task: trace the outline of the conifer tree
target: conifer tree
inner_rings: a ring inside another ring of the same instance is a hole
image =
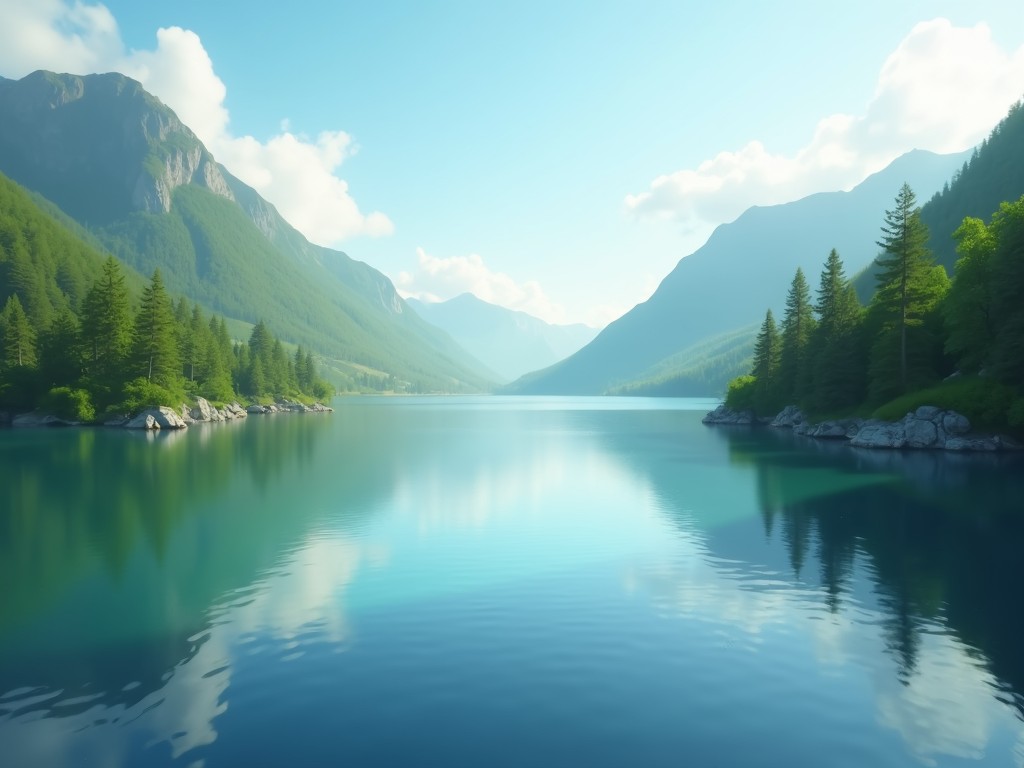
[[[909,349],[912,343],[908,333],[909,329],[921,325],[925,314],[930,310],[928,283],[933,260],[927,248],[928,231],[921,221],[915,195],[906,182],[897,195],[893,210],[886,210],[881,239],[877,243],[884,253],[875,260],[880,269],[877,275],[878,288],[875,297],[885,321],[881,334],[891,334],[895,339],[880,339],[875,349],[888,349],[898,344],[898,391],[906,391],[910,383]],[[878,382],[873,382],[873,387],[878,389]]]
[[[143,291],[140,308],[136,318],[133,355],[136,374],[160,386],[172,391],[179,390],[181,383],[181,358],[178,344],[177,325],[170,300],[164,288],[160,270],[155,269],[150,283]]]
[[[76,319],[67,307],[60,308],[48,327],[39,337],[40,379],[42,386],[48,388],[74,385],[82,373],[82,359],[80,343],[80,329]]]
[[[1024,388],[1024,213],[1024,196],[1015,202],[1002,204],[993,219],[991,227],[994,231],[996,243],[992,258],[993,296],[996,329],[992,357],[997,375],[1011,385]]]
[[[776,324],[772,313],[769,309],[756,339],[754,351],[754,359],[752,373],[756,380],[755,387],[755,409],[762,415],[779,408],[778,371],[781,352],[781,342]]]
[[[802,269],[798,268],[792,282],[786,301],[786,307],[782,325],[781,349],[778,375],[780,396],[788,402],[798,402],[804,398],[808,387],[808,344],[815,325],[810,297],[810,291]]]
[[[124,275],[116,259],[112,256],[107,258],[102,267],[101,276],[89,291],[84,302],[81,330],[83,351],[88,372],[95,386],[110,391],[114,390],[123,383],[125,375],[125,364],[132,345],[132,320],[129,308],[129,298]]]
[[[814,308],[818,320],[809,344],[811,389],[806,400],[815,412],[824,413],[857,405],[863,398],[865,364],[861,330],[862,310],[851,282],[846,278],[843,263],[836,250],[832,248],[823,267]]]
[[[3,344],[3,362],[6,367],[34,367],[37,361],[36,354],[36,336],[17,294],[12,294],[7,301],[2,312]]]

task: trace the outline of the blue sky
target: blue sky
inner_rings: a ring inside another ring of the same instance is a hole
[[[646,298],[679,259],[697,248],[717,224],[734,219],[747,205],[781,203],[819,190],[847,188],[909,148],[955,151],[976,143],[1024,92],[1024,11],[1017,2],[860,3],[856,9],[821,3],[578,2],[294,2],[283,4],[180,2],[0,0],[0,75],[17,78],[38,67],[76,72],[119,70],[139,79],[186,120],[228,168],[258,189],[315,242],[337,247],[387,273],[406,293],[447,298],[463,291],[553,320],[603,324]]]

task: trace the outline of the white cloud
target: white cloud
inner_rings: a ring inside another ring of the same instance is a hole
[[[912,148],[926,149],[942,153],[960,151],[978,143],[1006,113],[1008,107],[1024,93],[1024,46],[1009,54],[993,40],[987,24],[961,29],[942,18],[918,24],[883,64],[873,97],[862,116],[836,114],[820,120],[809,144],[793,155],[773,153],[756,139],[737,151],[723,152],[692,169],[684,169],[655,178],[647,191],[625,197],[626,208],[637,214],[676,219],[691,226],[699,222],[717,223],[732,220],[749,206],[784,203],[821,190],[848,189]]]
[[[352,154],[352,139],[343,131],[324,131],[312,140],[292,132],[286,119],[279,134],[264,143],[251,136],[235,137],[230,131],[225,86],[213,69],[213,63],[196,33],[177,27],[159,29],[155,50],[127,51],[114,18],[105,5],[61,0],[7,0],[0,29],[0,70],[5,76],[20,77],[38,68],[77,73],[118,71],[136,79],[177,113],[226,167],[275,205],[284,217],[311,240],[322,245],[336,245],[356,235],[380,236],[390,234],[394,227],[386,215],[378,212],[363,214],[349,192],[348,184],[335,174],[344,160]]]
[[[511,309],[525,312],[550,323],[565,323],[565,309],[551,300],[536,280],[519,283],[506,273],[490,271],[479,254],[446,258],[433,257],[422,248],[417,248],[417,269],[413,272],[403,271],[398,275],[396,286],[403,295],[415,297],[425,301],[442,301],[466,292],[472,293],[482,300]]]

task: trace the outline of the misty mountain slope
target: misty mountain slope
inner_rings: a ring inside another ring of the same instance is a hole
[[[484,367],[443,332],[423,320],[403,302],[386,276],[345,254],[311,244],[282,218],[273,206],[219,165],[189,128],[137,82],[118,74],[79,76],[37,72],[17,81],[0,79],[0,170],[24,187],[50,201],[123,262],[146,275],[159,266],[168,288],[228,317],[252,323],[262,319],[285,340],[306,345],[337,363],[335,367],[408,389],[432,391],[478,391],[490,388],[490,376]]]
[[[782,303],[797,267],[802,267],[812,288],[816,288],[821,268],[831,248],[837,248],[851,275],[871,262],[877,253],[876,242],[884,214],[902,183],[907,182],[922,196],[930,195],[941,186],[963,162],[968,153],[944,156],[913,150],[847,192],[819,193],[788,204],[747,209],[736,221],[718,227],[704,246],[679,262],[650,298],[608,326],[591,343],[563,362],[507,386],[506,391],[524,394],[600,394],[636,380],[658,363],[699,342],[760,321],[769,306],[781,316]]]
[[[411,299],[407,301],[423,318],[445,331],[469,352],[506,381],[510,381],[528,372],[549,366],[575,352],[595,337],[599,331],[582,324],[562,325],[550,324],[526,313],[507,309],[484,301],[466,292],[445,302],[429,303]]]

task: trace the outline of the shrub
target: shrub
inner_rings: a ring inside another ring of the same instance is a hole
[[[731,409],[738,411],[754,409],[756,398],[756,377],[749,375],[744,375],[734,379],[729,382],[725,401],[725,405]]]
[[[144,409],[161,405],[172,407],[182,402],[184,393],[175,393],[145,378],[141,377],[128,382],[124,387],[124,399],[120,407],[132,415]]]
[[[87,391],[80,389],[72,389],[68,387],[57,387],[49,390],[41,399],[40,407],[44,412],[52,414],[64,420],[78,422],[90,422],[94,420],[96,415],[95,408]]]

